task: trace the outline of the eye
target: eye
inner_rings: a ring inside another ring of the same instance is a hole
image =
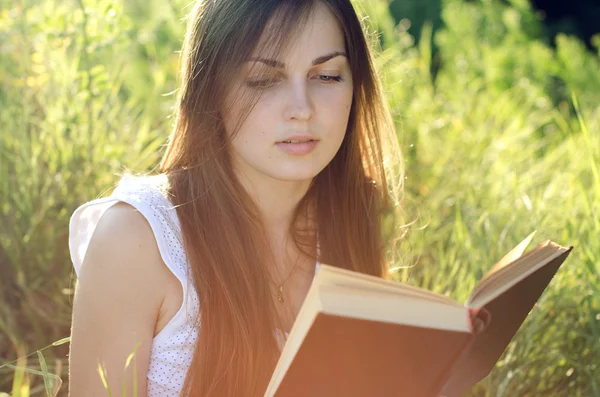
[[[317,75],[316,77],[321,81],[327,84],[331,84],[343,81],[343,79],[341,76],[323,75]]]
[[[246,85],[251,88],[262,89],[267,88],[275,84],[279,81],[279,77],[269,77],[267,78],[259,78],[248,80],[246,81]]]

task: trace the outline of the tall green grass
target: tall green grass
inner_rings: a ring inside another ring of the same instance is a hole
[[[545,41],[539,22],[525,0],[468,2],[445,0],[442,17],[445,26],[433,36],[426,25],[417,44],[403,25],[395,26],[383,0],[357,1],[381,46],[377,61],[407,161],[406,206],[409,218],[416,220],[403,246],[403,262],[397,264],[396,278],[463,300],[486,270],[514,245],[535,229],[539,240],[547,238],[576,247],[493,371],[470,396],[575,397],[600,396],[600,149],[600,63],[598,51],[590,54],[576,38],[559,36],[554,47]],[[171,128],[179,50],[184,30],[185,1],[61,0],[21,1],[0,4],[0,355],[0,391],[16,396],[44,395],[58,383],[58,376],[67,383],[67,343],[40,349],[69,336],[74,277],[67,248],[68,220],[75,207],[110,190],[123,170],[152,171]],[[67,395],[65,384],[58,395]]]

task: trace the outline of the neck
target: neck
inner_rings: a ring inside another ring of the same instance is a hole
[[[292,220],[292,215],[298,204],[307,192],[310,186],[311,180],[293,181],[285,181],[279,180],[263,175],[253,175],[247,172],[236,172],[239,181],[255,202],[259,209],[268,234],[275,235],[282,237],[286,234]]]

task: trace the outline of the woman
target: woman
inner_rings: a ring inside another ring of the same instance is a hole
[[[70,250],[79,279],[74,304],[70,364],[70,391],[72,396],[106,396],[98,371],[98,362],[105,368],[108,385],[116,393],[125,381],[130,392],[135,376],[142,396],[262,396],[288,334],[320,262],[386,278],[386,254],[398,206],[402,165],[391,118],[383,99],[363,31],[349,0],[199,0],[190,15],[182,56],[182,83],[178,103],[177,120],[157,177],[124,177],[111,196],[85,203],[71,217]],[[135,362],[124,372],[125,360],[136,347]]]

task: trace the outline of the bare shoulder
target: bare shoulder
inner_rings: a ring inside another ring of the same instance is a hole
[[[94,286],[99,286],[98,280],[104,280],[110,290],[114,288],[124,296],[131,292],[135,301],[140,302],[140,297],[144,297],[146,305],[152,304],[155,322],[154,334],[158,333],[166,324],[182,304],[183,294],[181,283],[163,260],[154,233],[147,218],[134,207],[124,202],[118,202],[106,211],[100,219],[92,237],[79,277],[83,283],[86,277],[94,280]],[[83,274],[88,271],[90,275]],[[87,262],[92,266],[86,266]]]
[[[129,204],[120,202],[115,204],[103,214],[93,233],[80,271],[74,299],[70,363],[71,395],[102,395],[103,387],[98,377],[97,361],[105,363],[112,388],[118,390],[123,380],[130,384],[131,378],[125,380],[123,370],[126,359],[138,343],[136,374],[141,387],[145,386],[145,375],[148,368],[155,323],[165,294],[165,276],[168,271],[162,260],[153,232],[146,218]]]
[[[100,219],[92,236],[81,271],[80,279],[85,278],[85,273],[98,272],[121,276],[127,275],[132,277],[145,275],[146,280],[155,273],[159,273],[162,267],[162,259],[152,230],[146,218],[134,207],[124,202],[118,202],[106,211]],[[97,262],[99,258],[101,264],[100,269],[90,266],[86,266],[87,262]],[[127,266],[120,266],[126,262]]]
[[[103,363],[108,374],[108,382],[111,390],[118,390],[123,382],[127,382],[131,391],[134,373],[122,371],[128,356],[136,349],[137,364],[134,372],[141,390],[145,388],[145,378],[149,367],[150,355],[156,320],[165,295],[167,269],[163,262],[151,227],[145,217],[129,204],[120,202],[115,204],[102,215],[94,231],[81,266],[74,299],[71,335],[71,349],[69,361],[70,392],[72,396],[99,396],[106,395],[97,371],[99,361]]]

